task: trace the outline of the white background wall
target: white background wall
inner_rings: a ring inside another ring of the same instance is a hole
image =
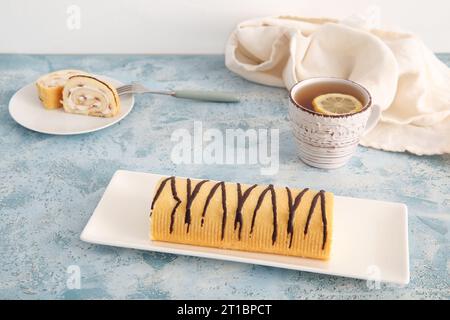
[[[389,27],[395,26],[419,34],[435,52],[450,52],[450,0],[146,0],[1,0],[0,5],[0,52],[17,53],[222,53],[227,36],[239,21],[255,17],[282,14],[309,16],[325,16],[343,18],[355,12],[361,12],[371,5],[378,5],[381,9],[383,24]],[[71,29],[67,27],[68,9],[73,4],[80,8],[80,29]]]

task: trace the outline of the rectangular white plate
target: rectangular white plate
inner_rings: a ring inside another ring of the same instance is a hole
[[[81,235],[81,240],[92,243],[145,250],[225,260],[319,273],[346,277],[404,284],[409,282],[408,224],[407,219],[407,207],[403,204],[335,196],[333,243],[331,258],[326,262],[317,260],[277,255],[218,249],[153,241],[149,240],[149,214],[153,190],[161,175],[126,171],[119,170],[115,173],[98,205]]]

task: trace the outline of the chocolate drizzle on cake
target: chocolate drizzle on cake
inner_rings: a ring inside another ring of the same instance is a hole
[[[171,213],[170,228],[170,233],[174,232],[173,231],[173,227],[175,218],[175,214],[176,210],[181,203],[182,202],[180,198],[179,198],[177,194],[175,181],[176,177],[175,179],[174,175],[163,180],[160,185],[156,192],[151,205],[151,210],[152,210],[153,210],[155,204],[162,192],[167,182],[170,181],[171,183],[171,187],[172,195],[176,203]],[[151,216],[152,212],[152,211],[151,211],[150,216]]]
[[[222,241],[224,239],[226,223],[227,214],[226,197],[226,193],[225,182],[219,182],[214,185],[210,191],[210,192],[207,197],[203,211],[202,216],[201,226],[203,226],[206,213],[209,204],[216,191],[219,187],[221,187],[222,199],[222,205],[223,213],[222,220],[221,233],[221,237]]]
[[[323,189],[320,194],[321,202],[321,208],[323,227],[323,237],[322,250],[324,250],[327,239],[327,221],[326,212],[325,195]]]
[[[307,235],[310,222],[313,213],[318,201],[319,197],[321,198],[321,211],[322,215],[323,231],[323,237],[322,250],[324,250],[327,239],[327,224],[325,208],[325,192],[326,191],[322,190],[320,192],[315,195],[312,201],[310,209],[308,215],[304,231],[304,235]]]
[[[273,228],[272,241],[272,245],[274,245],[277,239],[278,226],[277,221],[277,211],[276,198],[276,194],[273,186],[272,184],[271,190],[271,194],[273,213]]]
[[[186,231],[188,234],[191,221],[190,206],[189,206],[191,194],[191,180],[188,178],[187,177],[186,184],[186,199],[187,197],[186,203],[185,220],[185,224],[187,224],[187,231]]]
[[[171,180],[171,187],[173,198],[175,199],[176,203],[173,209],[172,210],[170,218],[170,233],[174,232],[173,231],[173,227],[175,218],[175,214],[178,207],[181,203],[181,201],[177,194],[176,190],[175,177],[171,177],[170,182]]]
[[[274,188],[274,187],[271,183],[267,188],[263,190],[263,191],[259,197],[253,214],[250,232],[250,235],[253,231],[254,227],[257,213],[261,206],[265,196],[269,190],[271,193],[272,206],[273,216],[273,226],[272,243],[273,245],[276,241],[277,237],[277,213],[276,198],[276,194]]]
[[[198,183],[194,188],[194,189],[191,194],[191,181],[188,177],[187,182],[187,198],[186,205],[185,220],[185,224],[187,224],[187,228],[186,232],[188,233],[191,222],[191,207],[193,202],[195,198],[199,192],[201,187],[204,183],[208,182],[210,180],[203,180]]]
[[[168,181],[173,178],[176,178],[174,177],[167,177],[169,178],[164,179],[161,183],[159,187],[156,192],[151,205],[151,209],[150,216],[152,215],[152,211],[156,202],[163,190],[167,182]]]
[[[293,224],[295,216],[295,213],[300,203],[303,196],[309,189],[307,188],[303,189],[296,197],[294,201],[292,201],[292,193],[291,191],[287,186],[286,189],[288,196],[288,201],[289,215],[288,219],[287,232],[288,236],[290,236],[289,244],[289,248],[291,248],[292,244],[293,236]]]
[[[212,187],[206,199],[204,208],[202,214],[201,226],[203,226],[204,222],[204,219],[206,214],[207,208],[211,200],[214,195],[214,194],[217,189],[223,182],[218,182]]]
[[[234,230],[236,230],[239,223],[238,237],[239,241],[241,238],[241,234],[243,222],[242,209],[245,202],[249,196],[252,190],[256,188],[257,184],[254,185],[250,187],[242,194],[241,184],[237,182],[237,207],[235,217],[234,226]]]
[[[226,222],[227,215],[226,198],[226,193],[225,182],[222,182],[221,184],[222,196],[222,207],[223,211],[222,224],[221,233],[221,237],[222,241],[224,239]]]
[[[264,198],[266,194],[270,189],[272,185],[270,185],[265,189],[263,190],[258,199],[257,202],[252,218],[250,233],[250,234],[253,233],[254,226],[257,212],[261,206]]]

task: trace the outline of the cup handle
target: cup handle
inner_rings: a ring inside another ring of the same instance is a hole
[[[381,116],[381,108],[377,105],[373,105],[371,108],[371,113],[366,124],[364,133],[366,134],[367,133],[371,131],[377,124]]]

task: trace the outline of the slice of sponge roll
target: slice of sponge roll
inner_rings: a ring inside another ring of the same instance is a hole
[[[41,76],[36,82],[39,98],[45,108],[50,109],[56,109],[62,107],[62,92],[65,85],[68,79],[72,76],[79,74],[86,74],[88,73],[80,70],[74,70],[70,69],[68,70],[61,70],[57,71]]]
[[[114,86],[103,80],[101,80],[91,75],[76,75],[69,78],[63,90],[63,106],[65,111],[69,113],[81,114],[85,115],[103,117],[112,117],[116,115],[120,112],[120,99]]]

